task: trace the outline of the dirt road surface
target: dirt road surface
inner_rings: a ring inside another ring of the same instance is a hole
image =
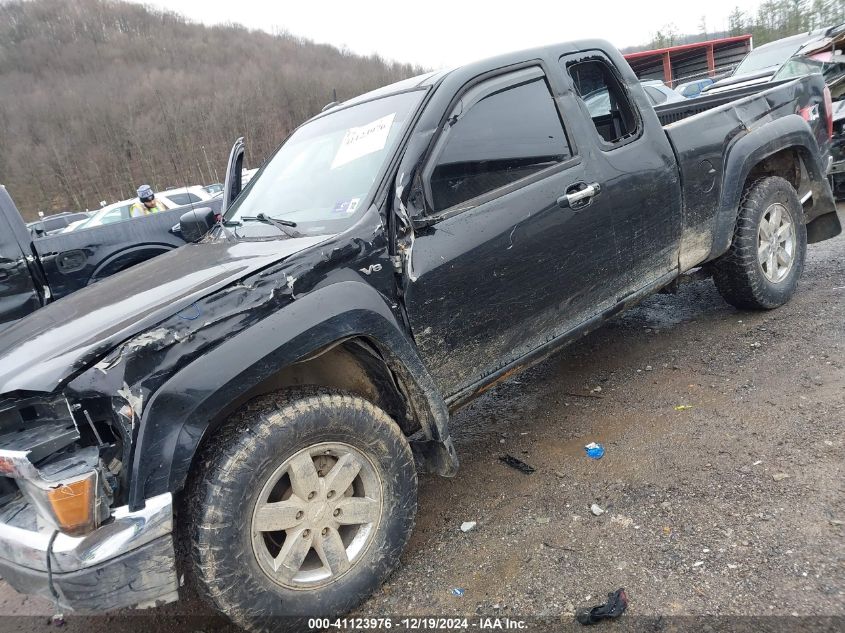
[[[456,415],[452,424],[463,466],[455,479],[422,478],[416,531],[397,571],[357,615],[487,615],[540,616],[569,622],[575,607],[603,602],[608,592],[625,586],[631,605],[623,618],[634,622],[638,616],[778,616],[773,623],[810,615],[845,616],[845,237],[812,246],[797,296],[786,306],[772,312],[740,312],[722,302],[711,281],[691,282],[674,295],[657,295],[536,367],[502,385]],[[80,621],[70,615],[66,629],[98,633],[135,630],[158,631],[229,630],[224,620],[191,621],[199,606],[190,600],[140,615],[125,613]],[[44,601],[22,597],[0,582],[0,613],[39,618],[0,618],[1,629],[44,630],[52,607]],[[506,466],[498,458],[508,453],[537,469],[530,476]],[[585,456],[584,444],[602,442],[607,454],[595,462]],[[461,532],[463,521],[478,522],[473,531]],[[592,503],[605,511],[599,517],[590,512]]]

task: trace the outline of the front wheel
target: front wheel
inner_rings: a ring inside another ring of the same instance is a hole
[[[201,593],[234,622],[252,631],[294,629],[301,624],[295,616],[330,617],[345,613],[364,601],[392,571],[411,534],[415,515],[417,478],[410,446],[396,423],[377,407],[359,397],[325,390],[310,390],[259,398],[235,416],[202,455],[188,491],[190,534],[195,575]]]
[[[756,181],[746,188],[741,203],[732,243],[727,253],[713,263],[714,281],[719,292],[728,303],[743,309],[771,309],[786,303],[794,293],[803,269],[807,244],[806,227],[803,220],[803,211],[795,189],[782,177],[766,177]]]

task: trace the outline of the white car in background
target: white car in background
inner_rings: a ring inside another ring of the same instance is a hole
[[[105,206],[96,212],[88,219],[80,223],[76,223],[66,228],[63,232],[84,229],[124,221],[131,219],[130,208],[136,202],[137,198],[132,198]],[[190,186],[180,188],[170,189],[155,193],[156,199],[161,201],[169,209],[190,204],[197,203],[212,199],[215,195],[209,194],[202,186]]]

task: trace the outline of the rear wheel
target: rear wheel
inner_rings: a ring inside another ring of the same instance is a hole
[[[368,597],[393,570],[412,530],[416,504],[416,475],[411,450],[400,429],[383,411],[359,397],[323,390],[312,390],[260,398],[235,415],[211,447],[206,449],[189,488],[189,531],[195,575],[201,593],[236,623],[255,632],[299,627],[302,623],[295,616],[336,616],[355,607]]]
[[[802,208],[795,189],[782,177],[767,177],[755,181],[744,192],[730,250],[713,264],[714,278],[717,289],[726,301],[739,308],[752,309],[771,309],[786,303],[794,293],[803,270],[807,240]]]

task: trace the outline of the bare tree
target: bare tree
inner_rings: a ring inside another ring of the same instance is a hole
[[[113,201],[132,196],[138,184],[147,183],[158,189],[187,184],[206,184],[223,172],[230,144],[238,136],[245,136],[249,147],[248,164],[258,166],[297,125],[317,113],[336,91],[340,100],[422,72],[421,68],[358,55],[296,37],[283,30],[271,34],[234,25],[205,27],[172,12],[111,0],[14,0],[0,3],[0,137],[4,145],[0,157],[0,182],[9,188],[25,216],[33,219],[38,211],[97,208],[101,200]]]

